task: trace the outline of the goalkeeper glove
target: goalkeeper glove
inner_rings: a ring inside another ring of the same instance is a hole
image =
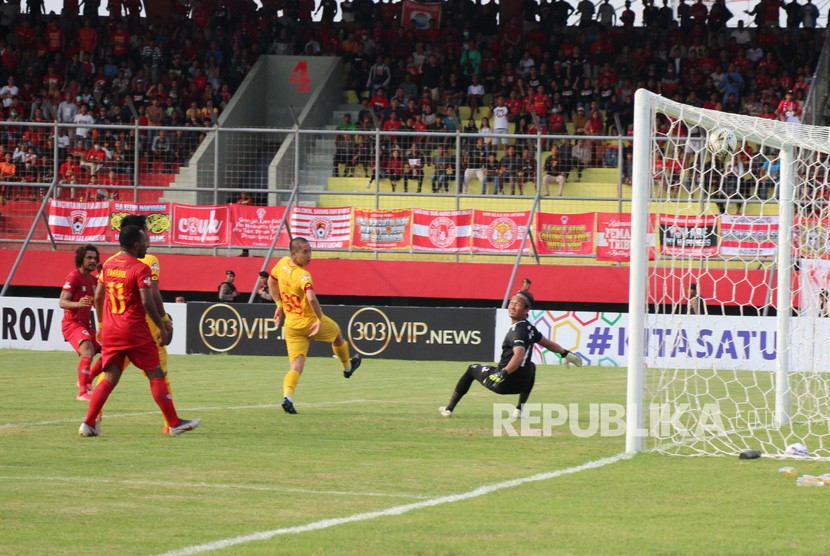
[[[502,369],[488,375],[487,380],[496,385],[501,383],[508,378],[508,373]]]
[[[563,358],[566,365],[572,364],[578,367],[581,367],[583,363],[582,359],[576,354],[567,350]]]

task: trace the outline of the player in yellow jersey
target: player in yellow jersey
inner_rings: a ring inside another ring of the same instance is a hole
[[[154,255],[147,253],[140,261],[150,267],[152,283],[152,296],[157,309],[162,316],[168,336],[172,338],[173,330],[173,324],[164,308],[159,286],[160,268],[158,258]],[[165,345],[159,341],[159,329],[148,315],[147,322],[152,335],[156,342],[158,348],[159,364],[164,374],[164,380],[171,395],[172,391],[168,375],[167,351]],[[131,224],[140,227],[148,234],[146,215],[126,215],[121,222],[121,229]],[[163,434],[169,434],[169,423],[165,422],[163,429]],[[131,362],[126,358],[124,369]]]
[[[293,403],[293,396],[303,370],[311,339],[331,343],[334,354],[342,364],[344,377],[348,379],[362,363],[359,353],[350,358],[349,345],[344,339],[337,324],[323,313],[315,292],[311,275],[305,268],[311,260],[311,246],[305,238],[293,238],[290,244],[290,255],[281,258],[271,271],[268,280],[268,288],[277,306],[274,316],[277,326],[285,316],[284,333],[288,354],[290,368],[284,378],[283,386],[284,390],[283,408],[286,413],[293,414],[297,413]]]

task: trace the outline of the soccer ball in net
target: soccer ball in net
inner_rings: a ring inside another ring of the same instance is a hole
[[[731,156],[737,151],[737,138],[735,134],[732,130],[725,128],[720,128],[710,132],[708,136],[708,149],[713,156],[720,158]]]

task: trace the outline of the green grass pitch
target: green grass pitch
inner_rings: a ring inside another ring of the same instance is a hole
[[[450,420],[440,417],[436,409],[446,402],[465,364],[367,359],[352,379],[344,380],[334,359],[310,359],[296,393],[297,416],[287,415],[279,408],[285,357],[173,356],[170,364],[174,399],[182,416],[203,418],[200,429],[176,438],[161,435],[162,421],[142,374],[129,369],[106,406],[102,438],[83,439],[76,435],[86,404],[75,401],[75,354],[2,350],[0,358],[0,555],[103,554],[139,555],[199,553],[203,544],[218,543],[214,554],[424,554],[824,554],[830,552],[830,534],[824,523],[830,506],[830,488],[796,487],[795,478],[778,475],[779,460],[740,461],[736,457],[686,458],[645,454],[573,473],[555,473],[621,454],[625,438],[578,438],[566,427],[556,428],[551,437],[493,437],[493,402],[514,402],[516,397],[497,397],[475,383]],[[540,367],[531,403],[625,403],[625,369]],[[830,462],[790,462],[801,473],[830,473]],[[547,473],[550,478],[492,490],[479,488]]]

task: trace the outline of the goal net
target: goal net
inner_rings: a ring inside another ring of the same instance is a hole
[[[803,456],[830,459],[830,211],[827,204],[830,191],[830,138],[829,129],[685,106],[641,89],[636,93],[632,172],[632,239],[628,344],[627,451],[651,450],[674,455],[735,455],[753,449],[772,457]]]

